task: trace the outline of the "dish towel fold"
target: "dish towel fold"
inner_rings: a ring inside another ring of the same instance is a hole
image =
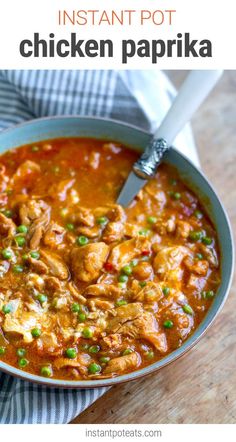
[[[0,130],[33,118],[56,115],[68,115],[73,114],[112,118],[125,121],[147,130],[153,131],[158,125],[167,111],[175,95],[175,91],[165,75],[159,71],[62,71],[45,71],[41,70],[27,71],[0,71]],[[67,423],[79,414],[106,392],[107,388],[84,390],[51,389],[15,378],[0,372],[0,424],[61,423]],[[175,145],[198,164],[198,160],[191,134],[191,129],[187,126],[176,140]]]

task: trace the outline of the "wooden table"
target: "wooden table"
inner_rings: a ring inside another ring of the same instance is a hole
[[[75,423],[169,423],[236,423],[236,282],[234,278],[232,290],[224,307],[213,326],[197,346],[182,359],[143,380],[139,380],[115,387],[91,406],[72,422]],[[229,214],[234,229],[236,233],[236,71],[228,71],[224,75],[219,84],[197,114],[193,122],[193,129],[199,152],[202,166],[222,200]],[[186,73],[182,71],[167,72],[178,87]]]

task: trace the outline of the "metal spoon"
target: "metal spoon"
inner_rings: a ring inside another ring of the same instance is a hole
[[[166,152],[170,149],[172,142],[204,100],[215,85],[221,76],[223,71],[219,70],[195,70],[190,73],[182,85],[172,105],[167,114],[140,158],[134,163],[133,170],[129,175],[117,199],[117,203],[127,207],[147,181],[155,175],[157,168]]]

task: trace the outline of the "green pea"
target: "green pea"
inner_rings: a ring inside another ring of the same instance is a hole
[[[148,223],[153,224],[155,224],[157,222],[157,218],[153,216],[149,216],[147,219]]]
[[[70,223],[68,223],[67,222],[66,227],[68,231],[73,231],[75,227],[74,224]]]
[[[89,348],[89,352],[93,354],[98,353],[100,350],[100,346],[98,345],[94,345],[90,347]]]
[[[103,216],[98,218],[97,218],[96,222],[98,223],[96,224],[103,225],[107,224],[109,220],[108,219],[107,217]]]
[[[119,288],[124,289],[126,289],[126,283],[119,282],[118,284]]]
[[[26,350],[23,348],[18,348],[16,352],[17,356],[19,356],[21,358],[25,356],[26,354]]]
[[[39,294],[37,297],[37,298],[40,303],[41,304],[42,304],[46,302],[47,302],[48,298],[45,294]]]
[[[129,279],[127,275],[121,275],[118,277],[118,281],[122,283],[126,283],[128,280]]]
[[[122,353],[123,356],[131,354],[133,351],[131,348],[126,348],[128,349],[125,349]]]
[[[162,291],[165,297],[166,296],[167,297],[170,293],[170,288],[168,287],[164,287],[163,286]]]
[[[36,146],[32,146],[31,149],[32,152],[38,152],[39,151],[39,147],[35,145]]]
[[[65,353],[68,358],[71,359],[75,359],[77,355],[77,350],[74,348],[68,348]]]
[[[154,355],[154,352],[151,350],[147,352],[146,351],[145,355],[147,359],[153,359]]]
[[[140,287],[142,288],[146,286],[147,284],[147,282],[145,281],[140,281],[139,284]]]
[[[3,305],[2,310],[2,311],[4,314],[8,314],[12,312],[12,307],[9,303],[8,305]]]
[[[191,233],[190,231],[189,238],[190,240],[195,242],[201,240],[203,235],[203,232],[201,231],[192,231]]]
[[[31,333],[34,338],[38,338],[41,334],[41,330],[38,328],[36,327],[32,329],[31,332]]]
[[[194,313],[192,307],[190,305],[186,304],[182,307],[184,312],[190,315],[194,315],[192,314]]]
[[[64,218],[67,216],[68,212],[68,208],[63,208],[62,210],[61,208],[60,215]]]
[[[23,247],[26,241],[24,237],[20,236],[16,236],[15,239],[16,244],[20,247]]]
[[[163,326],[168,329],[171,329],[173,326],[174,325],[172,321],[170,320],[166,320],[165,322],[164,320]]]
[[[74,313],[76,313],[80,312],[81,309],[80,304],[76,303],[73,303],[71,307],[71,311]]]
[[[16,230],[17,230],[18,233],[22,233],[25,234],[29,231],[28,230],[27,226],[23,225],[19,225],[21,226],[18,226]]]
[[[23,358],[21,358],[20,360],[19,358],[18,365],[21,367],[19,368],[23,368],[27,366],[29,362],[27,359]]]
[[[1,212],[8,218],[12,218],[13,214],[13,212],[11,210],[7,209],[5,209],[5,210]]]
[[[123,299],[119,300],[117,300],[115,304],[117,307],[125,305],[127,305],[127,301]]]
[[[177,184],[177,180],[175,179],[170,179],[170,181],[169,181],[172,186],[176,186]]]
[[[181,198],[181,193],[177,192],[175,192],[171,191],[170,194],[171,198],[175,200],[180,200]]]
[[[25,261],[27,261],[29,259],[29,255],[27,254],[23,254],[22,256],[22,260]]]
[[[78,237],[77,237],[76,241],[78,245],[82,246],[87,244],[89,241],[87,237],[85,236],[80,236]]]
[[[203,237],[202,239],[202,243],[206,245],[211,245],[213,241],[212,238],[208,237]]]
[[[87,339],[92,338],[93,334],[93,330],[91,328],[87,327],[85,327],[82,332],[82,336]]]
[[[78,318],[79,322],[85,322],[87,317],[85,313],[82,312],[78,314]]]
[[[82,350],[88,350],[90,346],[88,343],[83,343],[85,344],[81,344],[80,347]]]
[[[4,249],[3,249],[1,253],[3,258],[7,260],[11,259],[13,256],[13,254],[11,250],[6,248]]]
[[[18,274],[23,272],[24,271],[24,267],[20,265],[14,265],[13,268],[13,272]]]
[[[198,219],[202,219],[203,217],[203,213],[199,210],[196,209],[193,214],[194,214],[194,216]]]
[[[101,367],[100,365],[95,363],[91,363],[88,367],[88,372],[91,374],[95,374],[100,373],[102,368]]]
[[[102,363],[108,363],[110,361],[110,357],[106,356],[103,356],[99,358],[99,361]]]
[[[123,267],[122,270],[122,271],[125,275],[130,276],[132,274],[132,270],[133,271],[131,266],[129,265],[127,265]]]
[[[203,255],[201,253],[197,253],[196,255],[196,259],[199,260],[203,260]]]
[[[137,233],[141,236],[148,236],[149,232],[150,233],[149,229],[142,229]]]
[[[53,369],[49,366],[43,366],[40,371],[41,375],[45,377],[51,377],[53,373],[52,370]]]
[[[214,297],[215,295],[214,291],[212,290],[208,291],[203,291],[202,294],[202,298],[206,299],[210,299]]]
[[[58,166],[54,166],[53,165],[52,170],[54,173],[59,173],[60,171],[60,167]]]
[[[30,251],[30,256],[34,259],[38,260],[40,257],[40,253],[37,251],[32,251],[31,253]]]
[[[4,355],[6,352],[6,348],[1,346],[0,349],[0,356]]]

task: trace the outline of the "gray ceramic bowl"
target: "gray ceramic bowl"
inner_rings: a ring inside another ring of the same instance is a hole
[[[177,359],[184,354],[196,344],[212,323],[221,309],[228,294],[233,272],[233,243],[231,231],[228,219],[222,205],[210,184],[201,172],[186,158],[173,148],[165,158],[166,162],[176,166],[182,178],[188,185],[200,198],[217,230],[221,253],[221,266],[222,282],[215,298],[204,320],[191,336],[181,347],[159,361],[149,366],[129,374],[122,375],[112,379],[87,381],[68,381],[49,379],[27,373],[0,361],[0,370],[21,378],[53,387],[74,388],[89,388],[112,385],[138,378],[154,372]],[[64,137],[89,137],[117,141],[141,150],[145,148],[150,138],[149,134],[133,126],[112,120],[84,117],[71,116],[37,119],[14,127],[0,133],[0,153],[12,148],[42,140]]]

